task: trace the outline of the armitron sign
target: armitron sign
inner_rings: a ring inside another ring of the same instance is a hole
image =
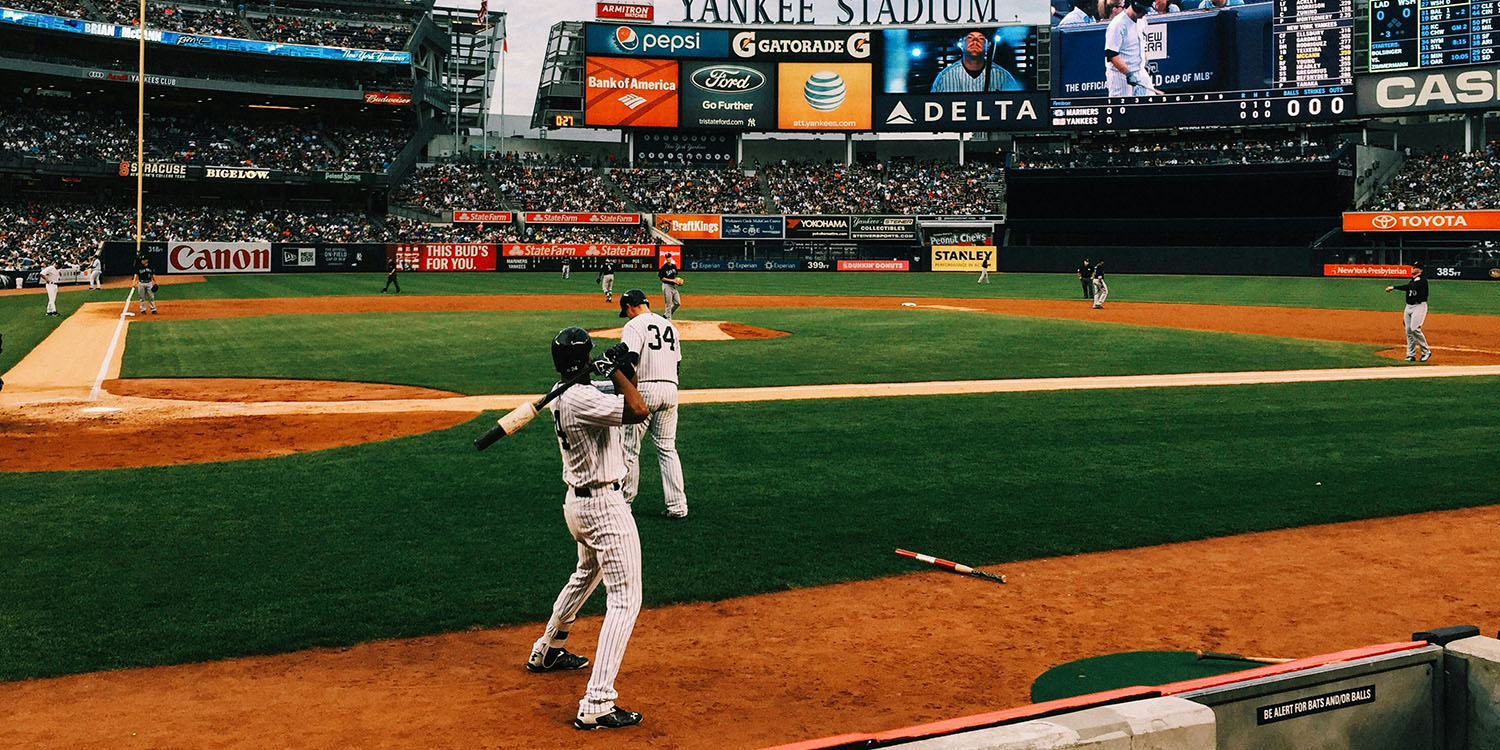
[[[271,243],[248,242],[244,243],[220,243],[170,242],[167,257],[167,273],[192,273],[196,274],[221,273],[271,272]]]
[[[600,20],[619,20],[652,22],[654,18],[654,9],[651,3],[645,2],[624,3],[620,2],[596,2],[596,18]]]
[[[1475,210],[1471,211],[1400,211],[1378,212],[1351,212],[1343,214],[1343,231],[1374,232],[1399,231],[1403,232],[1452,231],[1500,231],[1500,210]]]

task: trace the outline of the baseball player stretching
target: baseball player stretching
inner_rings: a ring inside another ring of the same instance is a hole
[[[619,484],[625,473],[620,426],[642,422],[648,412],[631,380],[631,357],[619,344],[599,362],[591,362],[592,341],[584,329],[570,326],[558,333],[551,345],[555,369],[566,378],[586,368],[622,362],[611,371],[612,386],[575,385],[551,403],[562,460],[562,477],[567,486],[563,508],[565,521],[577,544],[578,566],[559,594],[543,635],[534,645],[526,669],[537,673],[580,669],[589,664],[589,659],[570,653],[563,647],[580,609],[602,580],[607,590],[607,608],[599,638],[595,664],[573,725],[579,729],[618,728],[639,724],[642,715],[616,706],[615,680],[642,601],[642,564],[638,531]]]
[[[644,434],[649,431],[657,453],[666,507],[662,515],[673,520],[687,518],[688,508],[680,459],[675,447],[678,412],[678,382],[681,358],[681,338],[671,321],[651,311],[645,292],[633,288],[621,296],[621,316],[630,319],[622,332],[622,343],[640,358],[636,381],[650,415],[644,423],[627,425],[624,429],[624,457],[626,470],[624,493],[627,503],[633,503],[638,491],[640,450]]]
[[[658,275],[661,282],[664,299],[664,309],[663,314],[666,319],[670,320],[673,314],[681,305],[680,292],[678,288],[684,281],[678,276],[678,270],[674,262],[669,258],[659,270]]]
[[[614,276],[616,268],[614,261],[606,260],[604,265],[600,271],[596,281],[601,287],[605,294],[607,304],[612,301],[612,292],[614,284]]]
[[[1099,261],[1094,263],[1092,274],[1092,281],[1094,294],[1093,299],[1093,309],[1101,309],[1109,291],[1102,268],[1103,262]]]
[[[1418,349],[1422,350],[1420,361],[1427,362],[1431,357],[1431,350],[1422,329],[1428,309],[1428,281],[1422,277],[1423,265],[1420,261],[1413,261],[1412,281],[1405,284],[1386,287],[1385,291],[1402,290],[1406,295],[1406,304],[1403,317],[1406,336],[1406,361],[1415,361]]]

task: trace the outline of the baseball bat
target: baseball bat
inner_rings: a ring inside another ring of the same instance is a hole
[[[563,382],[539,400],[523,404],[500,418],[495,426],[473,441],[477,450],[482,451],[502,438],[515,433],[521,429],[539,414],[539,410],[559,396],[568,388],[588,380],[592,371],[592,367],[587,367]]]
[[[1294,661],[1290,658],[1254,656],[1199,650],[1195,650],[1196,659],[1233,660],[1269,664],[1279,664]]]
[[[994,574],[983,571],[955,562],[898,548],[894,552],[901,556],[912,558],[938,566],[961,574],[1001,583],[1006,583],[1006,577],[1002,574]]]

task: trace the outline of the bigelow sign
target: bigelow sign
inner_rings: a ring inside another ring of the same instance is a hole
[[[1361,76],[1356,82],[1358,112],[1363,115],[1384,115],[1403,112],[1467,109],[1492,109],[1500,107],[1500,66],[1486,66],[1477,68],[1428,70]]]
[[[239,273],[271,271],[271,244],[262,242],[224,243],[180,242],[168,242],[167,273]]]

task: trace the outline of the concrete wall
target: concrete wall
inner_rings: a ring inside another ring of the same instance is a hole
[[[915,750],[1062,750],[1068,748],[1088,748],[1092,750],[1213,750],[1215,739],[1214,714],[1210,708],[1189,701],[1168,697],[1149,699],[1083,710],[1063,715],[903,744],[901,748]]]
[[[1448,677],[1447,725],[1449,732],[1447,748],[1473,750],[1500,750],[1500,640],[1484,637],[1473,637],[1452,642],[1446,645],[1445,667]]]

